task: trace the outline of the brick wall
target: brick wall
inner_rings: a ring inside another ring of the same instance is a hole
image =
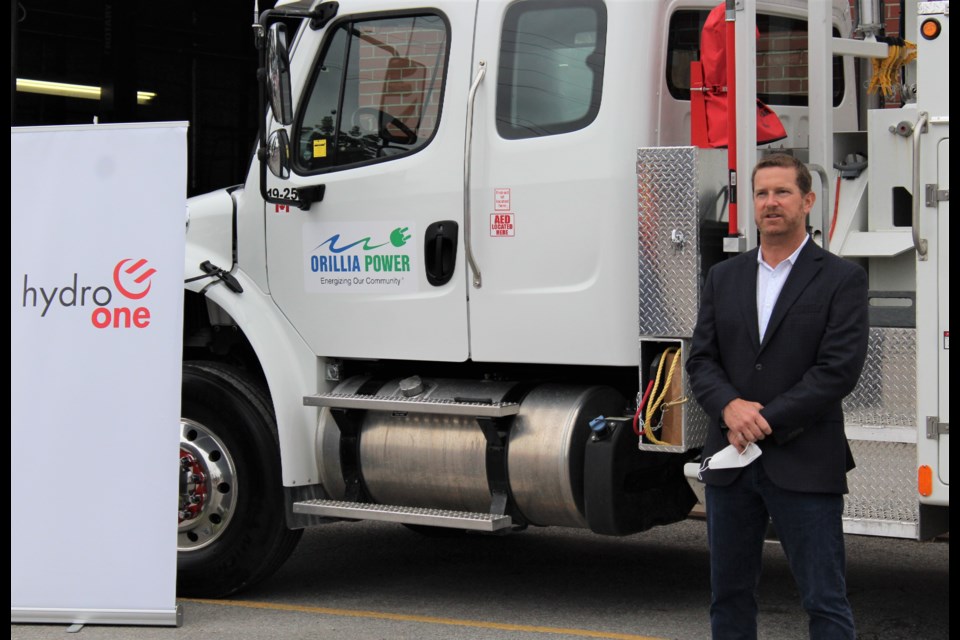
[[[381,44],[366,42],[361,43],[359,102],[360,107],[373,107],[383,110],[412,129],[418,130],[421,136],[428,138],[436,124],[442,79],[444,75],[443,65],[444,33],[436,30],[417,30],[411,34],[408,29],[394,31],[380,30],[374,36]],[[429,86],[432,78],[436,78],[436,86]]]
[[[757,45],[758,58],[757,63],[758,94],[805,95],[807,91],[807,63],[806,42],[807,34],[805,29],[791,29],[789,21],[773,21],[770,25],[760,26],[761,35]],[[898,36],[900,27],[900,0],[884,0],[880,9],[882,13],[886,35]],[[856,20],[856,3],[851,0],[851,12]],[[899,100],[895,98],[887,106],[899,106]],[[910,40],[909,34],[906,39]]]
[[[806,95],[808,87],[807,52],[807,30],[773,29],[760,28],[761,36],[757,43],[757,93],[764,94]]]
[[[895,36],[899,35],[900,23],[900,4],[899,0],[882,0],[880,7],[881,19],[887,35]],[[856,22],[857,4],[854,0],[850,0],[851,12]],[[916,3],[917,0],[908,0],[912,3]],[[911,39],[908,35],[907,40]]]
[[[884,2],[882,7],[883,19],[887,35],[898,35],[900,27],[900,3],[896,0]],[[908,35],[906,39],[910,40],[912,38]]]

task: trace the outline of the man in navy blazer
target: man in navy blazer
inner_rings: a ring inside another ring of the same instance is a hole
[[[791,156],[780,153],[760,160],[753,172],[753,196],[760,247],[714,266],[707,275],[687,366],[692,392],[711,420],[702,456],[707,465],[701,476],[706,485],[706,511],[711,561],[711,625],[714,639],[757,638],[757,596],[764,536],[771,520],[794,574],[809,621],[810,638],[855,638],[854,622],[845,587],[845,557],[842,526],[843,496],[847,491],[846,473],[855,465],[845,436],[842,400],[855,387],[864,363],[868,337],[867,278],[863,268],[819,248],[808,236],[805,222],[815,200],[808,168]],[[729,445],[741,452],[751,442],[762,449],[760,457],[745,467],[710,469],[707,459]]]

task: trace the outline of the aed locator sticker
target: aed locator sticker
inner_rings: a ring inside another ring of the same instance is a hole
[[[490,237],[513,237],[515,234],[515,217],[513,213],[494,213],[490,215]]]
[[[490,237],[513,237],[515,234],[515,216],[511,209],[511,188],[494,188],[494,212],[490,216]]]

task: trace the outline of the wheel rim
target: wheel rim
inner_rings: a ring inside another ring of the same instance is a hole
[[[236,509],[238,493],[235,463],[227,447],[215,434],[199,423],[182,418],[180,440],[180,488],[178,518],[178,551],[195,551],[210,545],[225,532]]]

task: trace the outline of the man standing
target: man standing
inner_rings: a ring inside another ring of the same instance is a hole
[[[752,178],[756,224],[760,234],[759,248],[716,265],[707,275],[687,369],[693,393],[711,420],[703,453],[704,460],[730,444],[741,452],[750,442],[759,445],[763,454],[745,468],[707,469],[701,474],[706,485],[706,511],[711,561],[711,625],[714,640],[757,638],[757,593],[767,523],[771,519],[800,591],[803,606],[808,614],[811,639],[855,638],[853,614],[846,594],[844,541],[842,528],[843,496],[847,491],[846,473],[855,466],[844,432],[842,400],[856,385],[864,363],[868,337],[867,276],[862,268],[819,248],[808,236],[805,221],[816,199],[809,170],[791,155],[775,154],[758,162]]]

